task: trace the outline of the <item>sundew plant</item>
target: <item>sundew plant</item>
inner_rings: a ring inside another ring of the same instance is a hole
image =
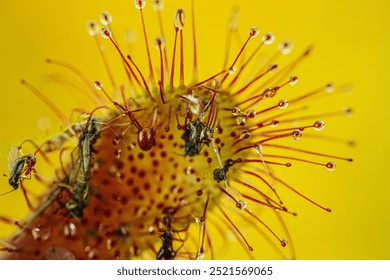
[[[66,103],[52,92],[46,92],[27,77],[21,77],[21,88],[54,116],[52,129],[44,117],[40,122],[42,134],[26,135],[23,140],[10,145],[7,161],[8,167],[1,189],[1,200],[11,200],[15,193],[23,194],[23,203],[29,213],[23,218],[0,216],[1,226],[12,229],[10,236],[1,241],[2,259],[219,259],[227,248],[239,248],[243,253],[232,257],[249,259],[268,258],[262,252],[270,249],[274,254],[274,258],[295,259],[299,253],[294,247],[293,234],[286,223],[286,219],[299,219],[299,204],[309,204],[319,216],[333,214],[328,202],[303,191],[301,186],[310,172],[315,172],[318,178],[332,175],[338,165],[347,166],[352,158],[332,151],[332,146],[354,144],[344,135],[335,137],[326,133],[326,119],[352,116],[352,108],[321,106],[322,100],[336,97],[349,90],[347,86],[323,80],[319,69],[315,88],[300,88],[306,62],[315,50],[310,44],[300,49],[295,49],[293,41],[281,39],[275,34],[256,25],[256,17],[250,26],[241,26],[239,8],[232,7],[231,12],[215,22],[226,39],[211,41],[207,28],[198,29],[198,21],[214,21],[210,18],[205,19],[195,0],[173,6],[169,1],[123,1],[128,3],[129,17],[119,18],[107,10],[95,15],[95,19],[85,18],[85,36],[95,43],[96,58],[102,67],[90,74],[82,65],[51,56],[42,61],[61,73],[47,78],[69,94]],[[301,184],[290,183],[284,176],[290,172],[302,178]],[[92,50],[81,45],[78,52],[89,54]],[[221,56],[217,58],[209,56],[208,50]],[[19,113],[29,119],[29,112],[24,110]],[[119,33],[123,25],[131,27]],[[322,145],[312,146],[318,140]]]

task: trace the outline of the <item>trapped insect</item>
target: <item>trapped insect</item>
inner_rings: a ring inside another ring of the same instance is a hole
[[[162,221],[164,228],[160,229],[161,233],[162,232],[160,236],[162,245],[156,255],[156,260],[173,260],[177,256],[177,252],[183,247],[182,243],[176,251],[173,247],[173,242],[178,239],[172,235],[177,234],[178,236],[178,232],[183,231],[183,230],[178,231],[173,228],[172,222],[175,218],[175,214],[177,209],[169,208],[165,208],[163,211],[164,216]]]
[[[91,178],[91,164],[93,148],[93,145],[99,137],[100,132],[99,121],[96,117],[92,117],[90,123],[89,121],[83,126],[76,151],[78,152],[78,156],[75,162],[65,178],[58,186],[69,190],[70,196],[64,206],[67,210],[69,215],[79,218],[83,216],[83,210],[88,206],[90,190],[89,182]]]
[[[12,187],[13,189],[0,195],[1,196],[17,190],[22,180],[27,179],[31,179],[31,173],[35,166],[36,162],[36,158],[34,154],[23,155],[19,158],[20,147],[12,146],[9,151],[7,159],[8,163],[9,174],[10,173],[8,182]]]

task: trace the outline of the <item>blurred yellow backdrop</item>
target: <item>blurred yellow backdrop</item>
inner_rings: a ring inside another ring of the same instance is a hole
[[[314,88],[331,80],[338,84],[350,84],[353,88],[353,95],[334,97],[322,101],[318,108],[325,112],[332,111],[346,105],[353,107],[355,113],[352,119],[336,118],[327,122],[326,133],[345,139],[354,138],[358,144],[353,149],[342,144],[321,142],[319,146],[324,152],[355,158],[353,163],[338,162],[337,170],[333,172],[311,167],[288,171],[283,178],[314,199],[333,209],[332,214],[325,213],[296,196],[288,194],[288,206],[299,214],[296,218],[287,217],[288,228],[292,236],[298,259],[390,259],[390,246],[387,239],[390,234],[390,186],[387,176],[390,155],[387,137],[388,102],[390,98],[387,67],[390,63],[390,2],[386,0],[360,1],[315,1],[305,0],[245,1],[231,0],[217,1],[195,0],[197,20],[196,25],[199,49],[200,75],[204,77],[217,72],[222,64],[228,20],[232,8],[237,6],[240,10],[239,26],[242,35],[253,25],[257,25],[263,33],[271,30],[279,40],[288,39],[294,42],[296,55],[308,45],[315,46],[313,55],[300,66],[298,73],[304,89]],[[128,26],[140,32],[140,20],[131,0],[106,1],[100,0],[89,1],[41,0],[37,1],[17,0],[1,0],[0,5],[1,40],[0,47],[0,88],[1,92],[0,109],[1,126],[0,135],[0,173],[7,173],[6,158],[9,146],[17,144],[26,138],[38,139],[48,134],[41,127],[50,127],[49,132],[59,131],[58,121],[52,112],[19,83],[22,78],[27,80],[40,89],[66,112],[80,105],[72,96],[69,86],[53,82],[53,78],[78,79],[65,70],[43,62],[48,58],[58,59],[78,66],[90,79],[108,80],[94,40],[86,34],[86,20],[97,19],[102,11],[109,10],[114,17],[113,26],[117,35],[123,34]],[[8,195],[0,197],[0,215],[21,219],[27,210],[21,192],[17,191]],[[190,12],[190,1],[166,0],[164,13],[165,30],[168,35],[167,41],[172,42],[172,21],[175,10],[180,7]],[[147,26],[151,39],[159,35],[157,21],[148,1],[145,13]],[[231,249],[216,257],[238,259],[244,257],[242,250],[235,251]],[[134,48],[138,60],[146,64],[144,49]],[[0,183],[0,193],[10,190],[6,177],[2,177]],[[263,258],[275,258],[265,247],[264,252],[258,251],[256,255]],[[0,238],[6,236],[11,228],[0,224]],[[138,40],[142,42],[142,37],[138,34]],[[260,238],[253,235],[250,239]],[[188,45],[193,44],[189,38]]]

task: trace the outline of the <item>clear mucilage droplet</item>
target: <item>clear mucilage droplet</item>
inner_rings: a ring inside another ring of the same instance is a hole
[[[281,109],[286,109],[288,106],[288,101],[284,99],[283,99],[279,101],[278,104],[278,108]]]
[[[247,118],[246,116],[238,116],[236,119],[236,121],[237,125],[242,126],[244,126],[246,124]]]
[[[107,11],[105,11],[101,13],[99,18],[102,25],[106,26],[112,23],[112,15]]]
[[[314,124],[313,126],[314,130],[319,131],[323,130],[325,126],[325,125],[324,121],[320,120],[317,120]]]
[[[233,66],[229,68],[228,73],[229,75],[233,75],[236,71],[237,70],[236,66]]]
[[[174,24],[177,29],[180,30],[184,27],[186,20],[185,14],[183,10],[182,9],[178,9],[175,15],[175,17]]]
[[[237,107],[233,107],[231,110],[233,116],[239,116],[241,114],[241,110]]]
[[[100,91],[103,89],[103,85],[98,81],[95,81],[94,84],[95,88]]]
[[[153,3],[153,7],[154,11],[162,11],[164,7],[164,5],[163,0],[154,0]]]
[[[345,116],[350,117],[353,115],[353,111],[352,108],[348,107],[344,107],[342,110]]]
[[[259,34],[260,31],[259,30],[256,26],[254,26],[250,28],[250,30],[249,34],[251,38],[256,38]]]
[[[262,145],[260,144],[256,144],[254,147],[256,151],[258,154],[262,154]]]
[[[332,161],[328,161],[330,162],[326,163],[326,165],[325,165],[328,171],[334,171],[336,168],[336,163]]]
[[[246,116],[249,118],[254,118],[256,115],[256,111],[254,109],[250,109],[246,112]]]
[[[74,237],[77,231],[76,225],[74,223],[68,222],[70,223],[65,223],[64,226],[64,235],[67,237]]]
[[[154,42],[154,44],[157,50],[161,49],[160,48],[160,46],[162,50],[163,49],[165,48],[165,41],[163,37],[157,37]]]
[[[204,225],[205,221],[206,220],[202,217],[195,217],[195,221],[198,226],[201,227]]]
[[[270,127],[271,126],[273,128],[277,127],[279,125],[279,121],[277,120],[272,120],[271,123]]]
[[[135,7],[139,10],[140,10],[144,9],[146,4],[146,0],[135,0]]]
[[[198,249],[197,259],[200,260],[204,259],[205,256],[204,251],[201,247],[200,249]]]
[[[289,84],[292,85],[294,85],[298,83],[298,77],[296,76],[291,76],[289,80]]]
[[[272,33],[269,32],[267,33],[263,36],[262,41],[263,41],[265,45],[269,45],[273,43],[275,39],[275,35]]]
[[[294,140],[299,140],[302,136],[302,132],[299,130],[295,130],[292,132],[292,136]]]
[[[87,31],[90,36],[95,36],[99,33],[100,29],[100,27],[98,23],[94,20],[89,20],[87,23]]]
[[[240,138],[241,140],[249,138],[251,134],[249,133],[251,132],[245,132],[241,134],[240,133]]]
[[[35,226],[31,231],[32,236],[34,240],[40,241],[44,241],[48,239],[51,235],[51,233],[50,228],[41,226]]]
[[[111,37],[111,32],[110,28],[106,27],[103,27],[101,31],[101,36],[105,39],[110,39]]]
[[[237,208],[241,209],[239,210],[243,210],[247,207],[247,203],[244,201],[240,199],[241,200],[238,200],[236,204]]]
[[[288,54],[292,51],[293,45],[290,41],[284,41],[279,44],[279,50],[283,55],[287,55]]]
[[[329,83],[325,85],[324,91],[328,93],[333,93],[335,90],[334,84],[333,83]]]

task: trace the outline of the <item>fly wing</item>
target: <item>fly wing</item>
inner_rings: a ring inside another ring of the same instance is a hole
[[[18,147],[14,146],[11,146],[11,147],[9,150],[7,158],[8,169],[11,175],[11,176],[15,169],[18,161],[19,151]]]

